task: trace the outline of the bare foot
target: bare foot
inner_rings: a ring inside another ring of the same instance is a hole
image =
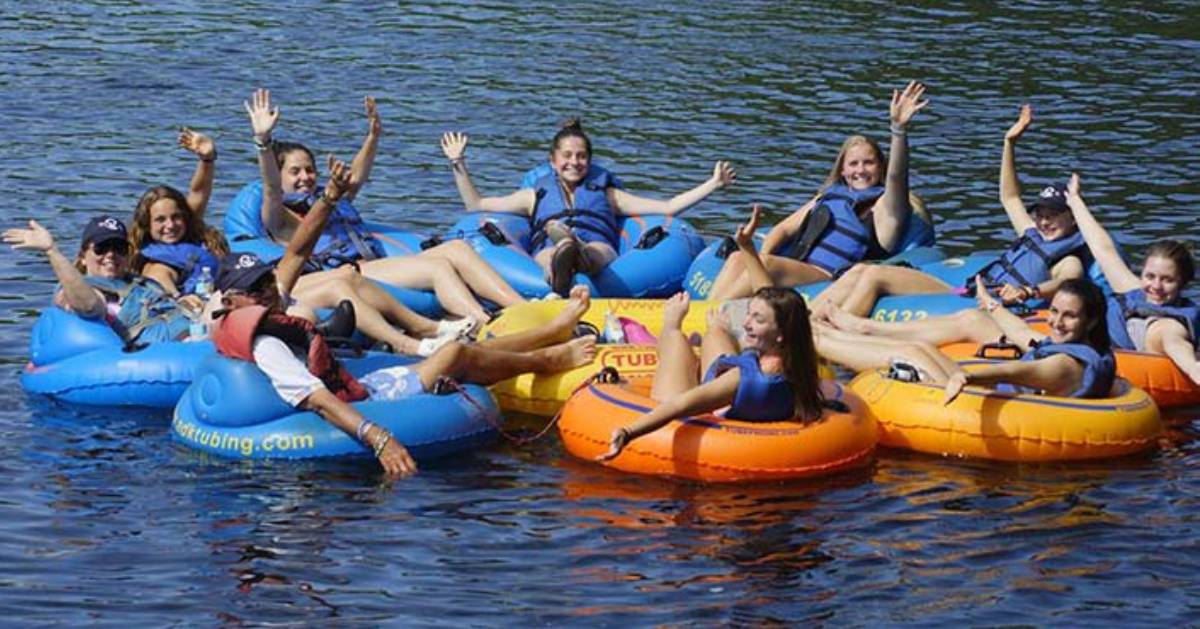
[[[554,373],[571,369],[589,364],[595,359],[596,351],[596,336],[589,335],[552,346],[539,351],[543,356],[543,367],[538,373]]]
[[[562,309],[550,322],[549,326],[554,332],[553,336],[565,338],[569,337],[577,324],[590,307],[590,289],[585,285],[580,284],[573,287],[569,294],[569,300]]]
[[[870,320],[855,315],[837,306],[830,305],[827,311],[827,320],[829,324],[838,329],[849,332],[867,335],[871,334]]]
[[[665,300],[663,319],[663,330],[681,330],[682,322],[686,316],[690,307],[690,300],[689,295],[685,292],[680,292]]]

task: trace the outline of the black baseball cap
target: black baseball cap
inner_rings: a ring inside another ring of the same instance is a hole
[[[85,247],[89,244],[99,244],[111,240],[128,241],[127,227],[118,219],[112,216],[102,215],[91,219],[84,228],[82,242]]]
[[[1039,210],[1047,210],[1055,213],[1068,211],[1069,207],[1066,201],[1067,193],[1067,187],[1065,184],[1057,183],[1045,187],[1039,194],[1038,199],[1030,206],[1029,211],[1032,212]]]
[[[248,291],[265,275],[274,270],[274,264],[262,260],[256,254],[247,252],[232,252],[223,258],[220,264],[215,283],[217,289],[221,291],[234,290]]]

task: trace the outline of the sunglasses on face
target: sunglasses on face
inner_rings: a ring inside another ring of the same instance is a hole
[[[126,256],[129,250],[129,246],[127,242],[119,240],[109,240],[99,243],[93,243],[92,249],[96,256],[103,256],[110,252],[114,253],[121,256]]]

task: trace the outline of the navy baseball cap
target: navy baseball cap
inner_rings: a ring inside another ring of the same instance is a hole
[[[1067,187],[1065,184],[1057,183],[1045,187],[1039,194],[1038,198],[1029,209],[1032,212],[1041,209],[1050,211],[1054,213],[1068,211],[1069,207],[1066,201],[1067,193]]]
[[[99,244],[111,240],[127,241],[128,237],[125,225],[117,218],[105,215],[101,215],[91,219],[84,228],[82,242],[85,247],[89,244]]]
[[[274,270],[274,264],[263,261],[255,253],[241,252],[234,252],[229,254],[221,261],[215,283],[217,289],[221,291],[234,290],[249,291],[260,278]]]

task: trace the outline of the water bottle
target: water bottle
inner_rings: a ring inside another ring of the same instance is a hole
[[[604,319],[604,342],[612,344],[624,344],[626,340],[623,328],[618,318],[612,310],[607,310]]]
[[[187,314],[190,320],[189,329],[189,340],[198,341],[208,338],[209,329],[207,324],[204,320],[204,307],[200,311]],[[196,283],[194,292],[206,305],[213,293],[214,283],[210,267],[204,266]]]

